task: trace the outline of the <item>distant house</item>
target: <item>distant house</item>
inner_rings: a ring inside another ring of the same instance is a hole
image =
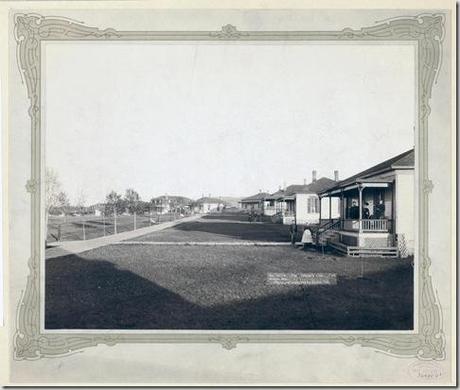
[[[320,209],[324,207],[327,211],[323,212],[323,218],[327,213],[327,218],[339,218],[339,202],[333,199],[329,203],[329,199],[325,199],[326,203],[321,201],[318,194],[336,185],[337,181],[324,177],[317,179],[315,170],[312,175],[312,181],[310,184],[296,185],[291,185],[287,187],[283,194],[279,197],[278,201],[283,201],[285,204],[285,208],[280,216],[280,222],[287,224],[301,224],[305,225],[316,224],[320,223]],[[336,180],[338,177],[337,170],[336,172]]]
[[[225,197],[223,196],[218,198],[223,201],[226,208],[238,208],[240,205],[241,198],[235,197]]]
[[[241,199],[240,203],[240,207],[244,210],[248,211],[252,211],[258,213],[258,214],[262,214],[266,203],[269,203],[264,199],[271,194],[264,192],[260,192],[256,194],[242,199]]]
[[[152,207],[152,211],[157,214],[166,214],[170,212],[171,210],[171,200],[169,196],[167,195],[162,195],[151,200]]]
[[[286,208],[286,204],[283,198],[284,193],[285,195],[285,191],[280,186],[279,190],[274,193],[265,196],[264,201],[263,215],[270,217],[274,217],[281,214]],[[279,220],[279,218],[273,218],[274,222]]]
[[[105,210],[105,204],[101,203],[100,203],[93,205],[88,208],[90,212],[91,213],[92,213],[96,216],[101,216],[104,214]]]
[[[218,198],[212,197],[202,197],[195,202],[195,212],[202,213],[219,212],[223,209],[225,205],[224,201]]]
[[[356,256],[380,255],[385,256],[409,255],[414,253],[415,222],[414,215],[414,150],[412,149],[337,183],[336,185],[320,193],[321,198],[334,198],[340,201],[340,218],[336,221],[331,221],[319,229],[317,239],[346,254]]]
[[[192,200],[186,197],[182,196],[174,196],[165,194],[161,196],[151,199],[151,210],[158,214],[165,214],[173,212],[184,212],[190,209],[191,204]]]

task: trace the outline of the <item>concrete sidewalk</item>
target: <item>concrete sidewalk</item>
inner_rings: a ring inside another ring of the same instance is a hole
[[[249,242],[241,241],[225,241],[221,242],[215,241],[122,241],[118,242],[114,242],[113,245],[136,245],[167,246],[265,246],[293,246],[290,242],[248,241]]]
[[[202,215],[196,215],[172,221],[134,230],[88,240],[68,241],[62,241],[59,245],[52,248],[48,248],[45,252],[45,258],[49,259],[62,256],[69,254],[76,254],[104,246],[116,243],[120,243],[120,241],[132,239],[143,235],[173,227],[179,224],[192,221],[199,219]]]

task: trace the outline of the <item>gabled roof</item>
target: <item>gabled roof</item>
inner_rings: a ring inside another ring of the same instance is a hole
[[[183,196],[171,195],[162,195],[151,199],[151,201],[158,202],[164,202],[173,201],[183,203],[188,203],[192,202],[192,199]]]
[[[309,185],[305,185],[291,185],[287,186],[285,191],[284,194],[287,195],[291,195],[296,193],[308,191],[308,189]]]
[[[334,187],[338,183],[333,180],[326,177],[323,177],[307,185],[292,185],[287,187],[285,193],[279,197],[294,197],[295,194],[317,194],[330,188]]]
[[[257,202],[263,200],[268,196],[270,195],[269,193],[265,192],[261,192],[254,195],[241,199],[241,202]]]
[[[322,193],[332,189],[336,189],[356,183],[372,181],[379,181],[384,182],[389,180],[381,175],[382,173],[397,169],[414,169],[415,161],[415,156],[414,149],[411,149],[374,166],[352,176],[339,182],[333,187],[321,191]]]
[[[317,194],[321,192],[330,188],[334,187],[337,183],[335,180],[330,179],[326,177],[323,177],[313,182],[308,185],[308,191],[310,191],[310,193],[314,193]]]
[[[285,194],[285,191],[281,189],[274,193],[270,194],[264,198],[267,200],[275,200],[281,197]]]
[[[196,200],[196,203],[205,203],[218,204],[222,204],[224,203],[221,199],[214,197],[203,197]]]

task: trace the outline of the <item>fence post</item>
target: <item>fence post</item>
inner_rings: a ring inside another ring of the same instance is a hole
[[[106,236],[106,232],[105,219],[105,213],[102,214],[103,226],[103,235]]]
[[[86,240],[85,224],[85,221],[82,222],[83,232],[83,240]]]
[[[135,211],[133,215],[133,219],[134,229],[132,230],[136,230],[136,212]]]

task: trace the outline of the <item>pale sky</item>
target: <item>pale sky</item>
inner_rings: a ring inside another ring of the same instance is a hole
[[[332,177],[336,168],[342,179],[413,147],[415,119],[415,74],[414,49],[412,45],[271,43],[216,43],[86,42],[45,44],[43,107],[47,166],[54,167],[71,201],[83,190],[89,204],[102,201],[112,189],[122,193],[129,187],[138,191],[144,200],[166,193],[197,198],[203,194],[215,196],[249,196],[261,190],[275,192],[281,184],[302,184],[304,178],[311,179],[311,171],[316,168],[319,177]]]

